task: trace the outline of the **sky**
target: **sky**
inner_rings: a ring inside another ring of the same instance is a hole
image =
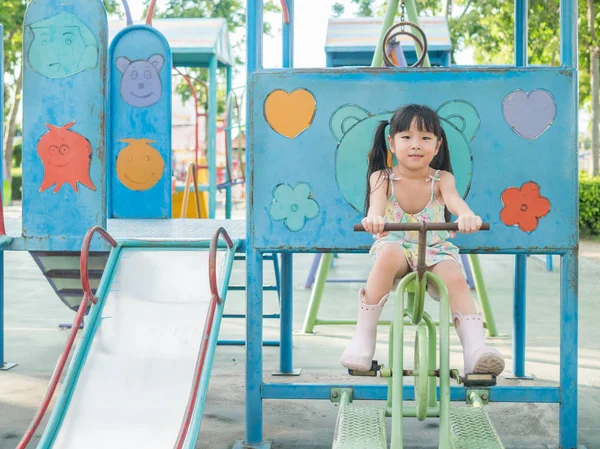
[[[325,67],[325,56],[324,47],[326,34],[327,22],[331,12],[331,7],[336,0],[295,0],[295,22],[294,63],[295,67]],[[281,32],[281,14],[265,14],[265,19],[271,22],[273,28],[272,37],[265,36],[263,44],[264,48],[263,67],[268,68],[281,67],[281,47],[282,43]],[[144,7],[141,0],[129,0],[131,11],[133,18],[140,18]],[[351,16],[356,8],[347,0],[340,0],[347,3],[345,15]],[[158,0],[157,8],[164,4],[164,0]]]
[[[295,19],[294,40],[294,66],[298,68],[325,67],[326,63],[326,58],[324,49],[327,29],[327,24],[335,0],[296,0],[294,8]],[[277,68],[282,66],[282,56],[281,13],[270,13],[265,15],[265,21],[269,21],[272,26],[272,36],[265,36],[263,44],[263,67],[268,68]],[[144,7],[141,0],[129,0],[133,18],[140,18]],[[352,17],[357,9],[356,5],[351,4],[349,0],[337,0],[346,5],[344,17]],[[470,64],[471,52],[458,52],[455,56],[458,64]],[[234,81],[234,85],[240,85],[245,82],[244,73],[240,73]],[[166,0],[158,0],[158,9]],[[245,33],[245,28],[236,34]],[[232,41],[238,37],[234,35]],[[244,54],[241,59],[246,59]]]

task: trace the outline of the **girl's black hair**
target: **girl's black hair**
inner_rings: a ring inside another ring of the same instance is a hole
[[[443,170],[452,173],[449,149],[445,132],[436,112],[427,106],[414,104],[410,104],[396,111],[389,121],[381,121],[376,129],[372,148],[368,156],[367,184],[364,214],[367,216],[370,205],[370,195],[371,191],[370,180],[372,174],[378,171],[385,171],[391,168],[387,166],[388,154],[385,131],[387,126],[390,125],[389,135],[393,138],[397,133],[409,130],[414,120],[418,131],[432,132],[438,139],[443,139],[437,154],[430,163],[430,168]],[[446,207],[444,216],[447,223],[450,219],[450,214]],[[389,183],[386,187],[386,197],[389,193]],[[386,182],[385,177],[381,176],[381,182]]]

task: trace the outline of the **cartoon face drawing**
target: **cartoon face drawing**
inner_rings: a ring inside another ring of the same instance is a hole
[[[148,139],[138,139],[129,138],[119,140],[130,145],[121,150],[117,158],[116,165],[116,169],[118,178],[127,188],[137,191],[143,191],[152,188],[162,177],[165,164],[161,154],[149,144],[155,141]]]
[[[147,107],[152,105],[159,101],[162,93],[162,86],[159,73],[165,62],[165,57],[159,54],[154,54],[147,60],[142,59],[131,62],[128,58],[122,56],[116,59],[116,63],[117,69],[123,74],[120,87],[121,97],[130,105],[136,107]]]
[[[27,53],[27,59],[32,69],[43,76],[52,79],[64,78],[85,70],[94,68],[98,65],[99,52],[97,40],[91,30],[80,20],[75,16],[69,13],[64,12],[43,20],[25,26],[25,30],[27,34],[26,38],[30,43]]]
[[[330,119],[330,129],[338,143],[335,160],[336,168],[336,181],[340,192],[345,201],[359,213],[363,213],[366,191],[366,176],[368,168],[368,154],[372,147],[374,132],[380,121],[392,118],[392,112],[373,115],[358,105],[343,105],[334,112]],[[457,190],[464,199],[468,192],[471,182],[473,166],[470,143],[478,131],[480,122],[477,112],[471,104],[461,100],[454,100],[443,104],[437,111],[448,139],[452,169],[456,180]]]
[[[65,184],[70,184],[74,191],[78,192],[78,182],[92,190],[96,189],[90,177],[90,169],[92,154],[91,143],[83,136],[69,129],[76,123],[72,122],[61,127],[45,124],[50,130],[39,139],[37,149],[44,168],[44,177],[39,190],[41,192],[55,184],[54,194]]]

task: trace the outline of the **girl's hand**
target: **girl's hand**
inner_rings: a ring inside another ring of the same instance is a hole
[[[382,216],[369,216],[364,218],[363,218],[361,222],[366,231],[374,235],[379,238],[386,236],[389,232],[383,232],[384,227],[385,223],[385,218]]]
[[[458,217],[457,224],[458,222],[459,232],[464,233],[473,233],[478,231],[482,225],[482,221],[480,217],[472,214],[466,214]]]

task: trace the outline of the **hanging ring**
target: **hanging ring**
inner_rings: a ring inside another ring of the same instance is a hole
[[[386,51],[389,42],[391,42],[393,38],[403,35],[411,37],[421,50],[421,55],[415,64],[408,67],[422,67],[427,53],[427,39],[425,34],[421,28],[412,22],[402,21],[389,28],[384,37],[383,46],[383,56],[386,66],[391,67],[396,66],[389,58]],[[414,33],[404,30],[404,26],[408,26],[414,29],[420,34],[420,38]],[[400,27],[400,31],[396,30]]]

